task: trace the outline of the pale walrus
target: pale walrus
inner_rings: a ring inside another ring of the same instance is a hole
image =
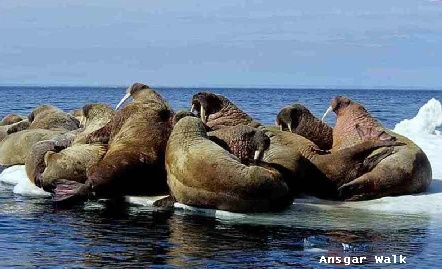
[[[246,165],[241,163],[240,159],[230,153],[208,138],[206,128],[199,118],[191,117],[184,117],[176,123],[168,142],[166,152],[166,167],[168,174],[168,182],[171,193],[177,201],[184,204],[206,208],[212,208],[237,212],[260,212],[280,210],[291,204],[292,200],[288,187],[281,175],[276,169],[254,165]]]
[[[270,148],[264,153],[263,161],[276,167],[283,175],[293,193],[306,192],[327,198],[337,198],[336,193],[337,185],[357,177],[373,168],[381,160],[391,154],[393,149],[391,146],[400,145],[400,142],[390,141],[383,141],[375,139],[363,142],[341,151],[331,152],[322,150],[311,141],[299,135],[278,130],[274,128],[266,127],[255,121],[226,98],[209,92],[201,92],[192,97],[192,108],[196,110],[204,123],[215,130],[242,124],[261,129],[270,137]],[[374,150],[381,147],[389,147],[382,149],[380,153],[369,159],[365,158]]]
[[[81,110],[81,120],[84,127],[77,133],[74,131],[56,137],[52,140],[42,141],[33,146],[30,153],[27,158],[25,163],[27,175],[30,180],[47,191],[51,191],[55,184],[54,182],[59,179],[70,180],[83,183],[87,180],[87,169],[101,160],[105,153],[107,146],[99,144],[84,144],[88,135],[108,123],[114,112],[108,105],[96,103],[98,104],[85,104]]]
[[[103,135],[103,130],[109,131],[108,150],[103,159],[88,169],[88,179],[84,185],[72,184],[72,182],[60,182],[55,189],[54,201],[65,201],[70,198],[87,194],[93,193],[98,197],[119,197],[123,195],[150,194],[163,194],[167,192],[166,172],[164,165],[164,158],[166,143],[172,129],[172,123],[173,111],[164,99],[156,91],[141,83],[135,83],[128,89],[126,94],[117,106],[117,109],[131,95],[135,100],[119,110],[108,124],[90,135],[91,141],[96,141],[94,134]]]
[[[49,105],[40,105],[31,112],[28,117],[30,124],[29,129],[43,129],[59,131],[71,131],[79,128],[80,122],[71,115],[56,107]]]
[[[24,130],[28,128],[29,126],[30,125],[28,120],[26,119],[15,123],[13,123],[9,125],[4,125],[0,126],[0,142],[10,134]]]
[[[346,97],[338,96],[332,100],[331,105],[325,114],[323,118],[331,111],[335,112],[337,116],[336,122],[333,132],[333,150],[337,150],[344,149],[365,140],[374,138],[387,141],[398,140],[406,145],[395,148],[394,154],[387,157],[374,167],[373,170],[339,187],[340,195],[343,199],[351,200],[372,199],[386,196],[410,194],[417,193],[425,191],[430,184],[432,179],[432,174],[430,162],[424,152],[415,144],[407,138],[387,129],[377,120],[361,105]]]
[[[97,103],[93,103],[91,104],[87,104],[82,107],[81,112],[80,120],[82,127],[83,125],[84,130],[79,133],[73,142],[73,144],[82,143],[86,143],[87,140],[90,134],[102,128],[108,124],[116,112],[109,106],[105,104]]]
[[[304,106],[300,104],[292,104],[294,105],[283,107],[276,117],[275,124],[280,127],[281,130],[285,130],[287,129],[292,132],[307,138],[313,142],[321,149],[326,150],[331,149],[333,141],[333,137],[332,135],[333,129],[328,125],[317,118]]]
[[[70,131],[77,130],[79,125],[78,121],[71,116],[60,109],[49,105],[41,105],[34,109],[28,116],[29,123],[25,120],[15,124],[7,130],[9,134],[0,142],[0,165],[9,165],[24,164],[32,146],[39,141],[50,139],[55,136],[66,133]],[[22,129],[27,127],[27,129],[23,130]]]
[[[50,130],[40,129],[27,129],[22,131],[13,133],[6,136],[0,143],[0,165],[9,166],[11,165],[24,164],[27,156],[29,153],[33,145],[38,142],[43,140],[47,140],[52,138],[56,135],[61,133]]]

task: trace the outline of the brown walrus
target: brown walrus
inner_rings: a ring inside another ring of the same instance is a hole
[[[239,158],[241,163],[248,164],[261,161],[265,150],[269,149],[270,143],[270,138],[265,133],[265,132],[259,129],[244,125],[236,125],[238,126],[228,127],[207,133],[208,137],[222,147]]]
[[[14,114],[9,114],[3,118],[0,123],[0,126],[10,125],[21,121],[26,119],[18,115]]]
[[[327,150],[332,148],[333,141],[332,128],[317,118],[304,106],[300,104],[292,104],[294,105],[283,107],[276,117],[275,124],[280,127],[281,130],[285,130],[287,129],[292,132],[307,138],[316,144],[320,149]]]
[[[402,145],[398,141],[383,141],[376,139],[365,141],[347,149],[331,152],[322,150],[310,140],[296,134],[281,131],[274,128],[265,127],[242,111],[225,97],[208,92],[201,92],[192,97],[192,107],[198,111],[199,115],[208,126],[216,130],[231,126],[242,124],[261,129],[270,137],[270,148],[264,153],[263,161],[276,167],[283,175],[293,193],[303,191],[327,198],[337,198],[336,190],[338,185],[353,179],[370,170],[381,160],[392,153],[394,145]],[[379,153],[368,159],[366,158],[374,149],[383,148]]]
[[[172,194],[175,199],[184,204],[206,208],[212,208],[238,212],[260,212],[280,210],[291,204],[292,200],[289,190],[281,175],[276,169],[255,165],[246,165],[233,155],[207,137],[206,128],[199,118],[191,117],[184,117],[176,123],[168,142],[166,152],[166,167],[168,174],[168,183]]]
[[[430,162],[424,152],[415,144],[407,138],[387,129],[377,120],[360,104],[346,97],[338,96],[332,100],[331,105],[325,114],[323,118],[331,111],[335,112],[337,116],[336,122],[333,132],[333,151],[345,149],[363,141],[374,138],[385,141],[397,141],[406,144],[400,147],[396,147],[394,153],[387,157],[376,165],[370,172],[366,173],[343,185],[339,189],[341,197],[348,200],[353,200],[372,199],[387,196],[410,194],[417,193],[425,191],[430,184],[432,179],[432,174]]]
[[[124,195],[150,194],[167,193],[166,173],[164,165],[164,158],[166,143],[172,129],[172,123],[173,111],[164,99],[156,91],[141,83],[135,83],[128,89],[126,94],[117,106],[117,108],[131,95],[135,100],[119,110],[107,125],[91,134],[88,140],[96,141],[95,135],[102,135],[108,131],[108,150],[102,160],[88,169],[88,179],[84,185],[80,185],[69,182],[61,182],[55,187],[54,201],[63,201],[81,195],[93,193],[98,197],[118,197]]]

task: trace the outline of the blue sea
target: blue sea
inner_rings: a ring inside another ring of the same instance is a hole
[[[282,107],[296,102],[304,104],[318,117],[322,116],[335,95],[345,95],[361,103],[386,126],[410,137],[427,153],[433,168],[433,182],[427,193],[412,196],[390,197],[364,202],[332,202],[309,197],[299,197],[290,208],[280,213],[264,214],[231,214],[227,212],[203,212],[181,209],[167,210],[131,203],[121,205],[107,202],[91,202],[68,209],[54,207],[49,197],[26,193],[0,179],[0,268],[7,268],[192,268],[425,268],[438,268],[442,262],[442,159],[439,155],[442,149],[440,100],[442,102],[442,91],[381,89],[375,90],[308,89],[236,89],[158,88],[159,92],[166,98],[175,110],[190,109],[191,96],[200,91],[207,90],[224,95],[257,120],[272,125],[276,115]],[[109,103],[113,108],[124,94],[125,88],[83,87],[0,87],[0,117],[13,113],[26,115],[39,104],[51,104],[70,111],[92,102]],[[364,264],[329,264],[321,262],[321,257],[366,257]],[[406,264],[376,264],[375,256],[393,256],[405,256]],[[17,181],[25,180],[19,172],[8,174],[17,177]],[[336,117],[328,116],[327,121],[332,125]]]

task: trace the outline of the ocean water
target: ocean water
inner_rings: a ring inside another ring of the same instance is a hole
[[[333,96],[345,95],[365,105],[368,110],[388,127],[411,138],[427,153],[433,168],[433,182],[428,191],[424,194],[379,199],[361,202],[332,202],[309,197],[298,198],[290,208],[280,213],[268,214],[236,214],[219,211],[200,211],[183,207],[173,210],[156,209],[135,201],[122,205],[100,202],[91,202],[69,209],[61,209],[53,206],[48,195],[28,183],[22,166],[13,166],[0,173],[0,268],[15,268],[77,268],[120,267],[139,268],[151,267],[166,268],[335,268],[335,266],[349,268],[437,268],[442,261],[442,162],[441,112],[442,91],[378,90],[286,89],[175,89],[157,89],[170,103],[174,109],[189,109],[191,96],[201,90],[209,90],[224,95],[256,119],[270,125],[281,107],[296,102],[304,104],[319,118],[326,110]],[[77,108],[88,102],[103,102],[115,106],[124,93],[124,88],[36,87],[0,87],[0,117],[10,113],[28,114],[35,106],[45,103],[55,105],[67,111]],[[368,257],[364,265],[337,265],[320,263],[322,257]],[[375,256],[404,255],[407,263],[393,265],[376,263]],[[332,124],[335,118],[330,115],[326,120]]]

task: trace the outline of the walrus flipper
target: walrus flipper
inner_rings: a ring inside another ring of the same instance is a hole
[[[383,149],[379,152],[368,157],[364,160],[361,168],[362,168],[360,175],[361,175],[372,170],[377,164],[387,157],[394,153],[394,147],[388,147]]]
[[[64,179],[60,179],[55,182],[55,187],[53,191],[52,199],[55,203],[66,204],[81,202],[87,200],[93,196],[91,189],[89,185],[80,183],[75,181],[72,181]]]
[[[7,133],[8,135],[13,133],[21,131],[27,129],[30,125],[29,121],[25,120],[23,120],[21,121],[13,124],[8,128]]]
[[[359,125],[361,124],[357,124],[356,123],[355,128],[361,139],[376,139],[384,141],[396,141],[396,137],[392,136],[383,130],[380,130],[373,127],[366,127]]]
[[[177,201],[172,195],[168,195],[170,196],[165,197],[154,202],[153,205],[155,207],[165,207],[169,208],[173,207],[175,202],[177,202]]]

